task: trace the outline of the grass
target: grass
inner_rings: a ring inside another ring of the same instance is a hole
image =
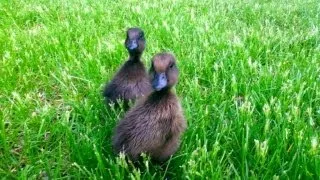
[[[168,177],[172,179],[307,179],[316,179],[320,177],[320,37],[319,29],[320,17],[320,6],[318,1],[314,0],[275,1],[271,0],[223,1],[170,0],[162,1],[103,1],[83,0],[59,1],[37,0],[23,1],[17,0],[11,1],[1,0],[0,6],[0,177],[8,179],[64,178],[121,179],[125,177],[131,179],[156,179]],[[175,53],[180,71],[180,80],[175,90],[180,97],[188,124],[188,128],[183,137],[180,149],[171,160],[162,166],[154,165],[146,158],[144,168],[136,169],[125,162],[123,156],[115,156],[112,152],[110,141],[113,129],[119,119],[124,116],[124,111],[105,107],[100,94],[101,89],[127,57],[124,47],[125,30],[132,26],[138,26],[145,30],[147,42],[147,49],[143,56],[145,64],[149,67],[151,56],[164,49]]]

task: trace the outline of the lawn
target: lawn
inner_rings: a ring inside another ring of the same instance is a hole
[[[0,177],[6,179],[66,178],[145,179],[167,178],[172,179],[289,179],[316,179],[320,177],[320,5],[318,0],[300,0],[286,1],[282,0],[212,1],[181,0],[147,1],[78,0],[62,1],[36,0],[1,0],[0,6]],[[102,101],[101,91],[106,81],[110,80],[114,74],[128,56],[124,46],[125,30],[133,26],[139,26],[145,31],[147,43],[146,50],[143,55],[144,62],[149,68],[151,57],[156,53],[164,50],[172,52],[176,55],[180,76],[175,90],[181,101],[189,127],[183,135],[180,149],[169,161],[161,166],[154,164],[145,158],[143,167],[139,169],[127,164],[123,156],[117,156],[112,152],[111,141],[112,132],[116,124],[124,115],[123,110],[105,106]]]

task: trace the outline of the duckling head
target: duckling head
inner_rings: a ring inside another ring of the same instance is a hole
[[[155,91],[160,91],[164,90],[169,89],[177,83],[178,79],[178,75],[179,73],[176,65],[176,61],[174,55],[169,53],[159,53],[154,56],[152,60],[152,64],[150,69],[150,73],[152,86]]]
[[[137,55],[142,54],[145,48],[145,41],[144,32],[139,28],[129,28],[127,31],[127,36],[125,42],[125,46],[128,51],[130,55]]]

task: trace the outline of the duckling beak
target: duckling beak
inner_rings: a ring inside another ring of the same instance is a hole
[[[152,87],[157,91],[159,91],[167,86],[167,78],[165,73],[156,73],[152,82]]]
[[[128,50],[132,51],[133,50],[137,48],[138,46],[138,42],[135,40],[130,40],[128,44],[127,45]]]

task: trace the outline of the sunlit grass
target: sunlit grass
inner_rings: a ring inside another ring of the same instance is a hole
[[[0,1],[0,177],[11,179],[16,178],[112,178],[121,179],[125,177],[136,179],[153,178],[188,179],[251,178],[266,179],[307,178],[314,179],[320,176],[320,42],[319,24],[320,10],[319,2],[314,0],[276,1],[185,1],[181,0],[169,1],[52,1],[43,0],[39,1]],[[145,64],[149,67],[151,57],[156,53],[163,50],[171,51],[177,56],[180,78],[176,90],[181,100],[189,127],[183,136],[180,150],[165,164],[161,166],[152,164],[147,157],[142,168],[136,169],[126,162],[123,156],[113,155],[110,141],[113,129],[117,122],[124,115],[123,111],[105,107],[101,98],[101,89],[127,57],[124,47],[125,30],[132,26],[139,26],[146,32],[147,48],[143,56]]]

